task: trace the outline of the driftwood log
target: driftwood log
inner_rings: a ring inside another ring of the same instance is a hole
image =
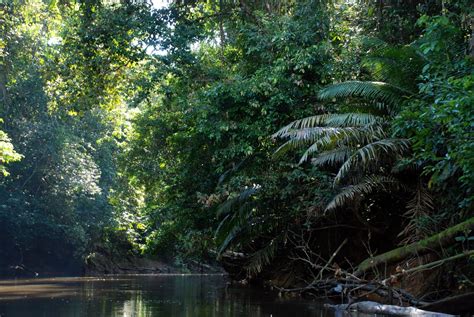
[[[456,315],[432,312],[423,310],[413,307],[403,307],[392,305],[384,305],[376,302],[368,301],[364,301],[351,304],[331,305],[325,305],[329,308],[334,309],[336,313],[336,317],[343,316],[350,316],[352,312],[367,314],[380,314],[394,316],[398,316],[437,317],[452,317]]]

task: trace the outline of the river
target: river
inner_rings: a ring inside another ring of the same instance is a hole
[[[281,298],[274,292],[259,289],[238,287],[229,285],[225,276],[217,275],[144,275],[140,276],[118,276],[103,278],[46,278],[7,280],[0,281],[0,317],[45,316],[49,317],[96,316],[147,317],[151,316],[202,317],[304,317],[308,316],[331,317],[333,313],[323,308],[321,303],[297,299],[289,299]]]

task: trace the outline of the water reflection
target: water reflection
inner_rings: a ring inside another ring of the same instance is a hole
[[[320,304],[296,299],[292,300],[279,298],[276,294],[268,291],[227,287],[225,276],[201,276],[160,275],[156,276],[132,276],[108,278],[68,278],[0,281],[0,317],[31,316],[105,316],[138,317],[163,316],[194,317],[220,317],[227,316],[231,317],[296,316],[300,317],[311,316],[328,317],[334,315],[323,309]]]

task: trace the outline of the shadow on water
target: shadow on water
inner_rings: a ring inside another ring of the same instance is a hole
[[[228,287],[226,277],[219,275],[155,275],[153,276],[120,276],[104,278],[60,278],[0,281],[0,317],[49,316],[69,317],[74,316],[112,316],[135,317],[164,316],[193,317],[238,317],[242,316],[257,317],[269,316],[294,317],[316,316],[323,317],[335,316],[332,312],[325,310],[321,304],[297,299],[281,299],[273,292],[257,289]]]

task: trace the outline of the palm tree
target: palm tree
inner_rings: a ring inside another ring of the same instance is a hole
[[[343,191],[335,197],[327,207],[327,210],[341,206],[356,195],[368,194],[376,188],[390,188],[397,185],[397,181],[387,174],[387,168],[408,152],[410,148],[408,140],[390,137],[390,121],[398,111],[406,98],[410,97],[410,92],[402,88],[383,82],[355,81],[350,81],[331,85],[321,90],[318,95],[318,99],[322,101],[346,99],[357,100],[349,106],[350,112],[321,114],[294,121],[281,129],[272,136],[276,138],[284,138],[288,140],[276,150],[276,156],[296,148],[307,148],[301,157],[300,163],[307,161],[310,157],[313,164],[320,166],[331,166],[339,168],[334,179],[335,184],[348,183],[353,185],[345,187]]]
[[[364,61],[364,65],[371,70],[374,78],[386,81],[349,81],[333,84],[319,91],[318,100],[325,102],[331,101],[336,102],[346,111],[321,114],[293,121],[274,134],[274,138],[286,139],[285,143],[278,148],[275,155],[279,156],[291,150],[304,148],[305,150],[300,159],[300,164],[310,159],[312,164],[323,167],[332,167],[338,169],[334,179],[334,185],[345,185],[326,207],[327,211],[338,208],[360,199],[372,193],[405,190],[414,190],[415,195],[408,203],[409,210],[405,216],[413,217],[432,207],[428,193],[423,186],[410,184],[401,181],[397,176],[402,158],[410,152],[410,140],[392,137],[391,122],[406,102],[416,93],[416,78],[422,61],[411,47],[396,48],[385,46],[372,54]],[[415,228],[411,220],[404,233]]]
[[[276,252],[284,237],[280,234],[270,239],[262,239],[261,235],[265,231],[272,231],[272,222],[268,220],[268,216],[261,215],[257,212],[258,204],[258,194],[261,189],[261,186],[253,186],[245,189],[234,197],[228,199],[219,206],[217,213],[221,221],[215,233],[216,244],[218,245],[218,258],[221,259],[226,251],[232,246],[241,245],[243,246],[251,244],[256,237],[260,237],[260,240],[268,240],[262,246],[246,255],[241,268],[247,276],[260,273],[266,265],[270,263],[275,256]]]
[[[363,63],[378,81],[348,81],[331,85],[319,91],[317,98],[324,102],[336,101],[342,111],[329,112],[297,120],[292,122],[275,133],[273,137],[287,140],[277,150],[275,155],[280,156],[289,151],[304,148],[304,152],[300,159],[300,163],[308,161],[318,166],[338,168],[334,179],[334,185],[345,185],[326,207],[328,211],[338,208],[376,191],[411,190],[413,184],[407,184],[397,179],[396,170],[402,158],[410,152],[409,140],[391,137],[391,121],[401,109],[404,103],[416,93],[416,79],[421,63],[414,50],[409,47],[395,48],[384,45],[380,45]],[[258,219],[253,219],[254,210],[258,208],[255,197],[260,189],[248,188],[235,197],[229,199],[220,206],[218,212],[221,222],[216,232],[216,241],[219,246],[220,255],[232,246],[251,239],[259,229]],[[247,262],[248,273],[257,273],[274,258],[282,234],[252,253]],[[423,187],[416,187],[415,196],[406,204],[411,208],[406,215],[413,216],[431,206],[429,197]],[[404,235],[416,229],[411,221]]]

